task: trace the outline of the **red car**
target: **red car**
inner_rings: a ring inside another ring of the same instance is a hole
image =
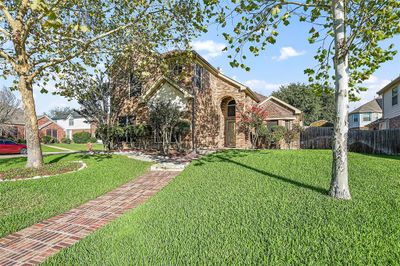
[[[13,141],[8,140],[4,139],[0,139],[0,154],[26,154],[27,152],[27,146],[23,144],[19,144]]]

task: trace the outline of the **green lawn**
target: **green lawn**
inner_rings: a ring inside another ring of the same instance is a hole
[[[73,143],[69,144],[61,143],[58,143],[54,144],[48,144],[55,147],[59,147],[68,149],[76,151],[87,151],[87,144],[77,144]],[[92,147],[93,147],[93,150],[97,150],[100,151],[104,150],[103,146],[102,144],[94,143]]]
[[[272,151],[250,152],[227,151],[206,157],[192,164],[164,189],[143,205],[129,212],[119,219],[48,260],[46,264],[59,265],[183,265],[190,264],[235,265],[256,264],[279,265],[364,265],[369,264],[392,265],[400,262],[400,157],[384,157],[350,154],[350,183],[353,200],[349,201],[338,201],[326,196],[330,181],[331,155],[330,151]]]
[[[83,160],[89,167],[78,172],[35,180],[31,180],[12,182],[4,182],[0,183],[0,237],[19,230],[40,221],[66,211],[115,188],[144,173],[151,164],[130,159],[122,156],[100,155],[87,155],[66,154],[62,155],[53,155],[44,157],[47,163],[54,163],[59,161],[76,160]],[[0,159],[0,171],[6,170],[19,167],[25,164],[26,158],[15,158],[13,159]]]
[[[42,150],[42,152],[62,152],[64,151],[56,148],[49,147],[45,145],[42,144],[41,146]]]

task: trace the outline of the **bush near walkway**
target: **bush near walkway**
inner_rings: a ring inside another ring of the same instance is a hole
[[[146,203],[48,260],[47,265],[255,265],[391,265],[400,262],[400,176],[399,171],[400,157],[370,156],[350,153],[350,183],[353,199],[349,201],[338,201],[328,196],[332,155],[330,151],[287,151],[276,150],[272,151],[230,151],[214,154],[194,162],[172,182]]]

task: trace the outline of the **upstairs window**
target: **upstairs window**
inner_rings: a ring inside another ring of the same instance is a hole
[[[135,124],[135,120],[133,116],[123,116],[119,117],[119,126],[123,126],[122,127],[129,125],[133,125]]]
[[[399,89],[400,87],[397,87],[393,89],[392,92],[392,106],[393,106],[398,104],[398,99]]]
[[[69,120],[69,126],[74,126],[74,120],[75,119],[71,118]]]
[[[129,92],[129,97],[135,97],[140,95],[142,91],[142,83],[140,79],[136,74],[132,73],[129,76],[129,82],[128,86]]]
[[[194,70],[194,86],[198,88],[198,89],[202,89],[203,87],[202,81],[203,79],[203,67],[197,64],[196,63]]]
[[[180,64],[176,62],[176,63],[173,64],[172,68],[172,72],[174,76],[178,76],[182,74],[183,70],[183,66]]]
[[[367,113],[363,114],[363,121],[366,122],[371,121],[371,113]]]

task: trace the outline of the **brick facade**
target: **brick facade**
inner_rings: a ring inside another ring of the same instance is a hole
[[[56,123],[50,119],[46,116],[42,116],[38,118],[39,133],[40,139],[44,136],[49,135],[57,139],[60,143],[61,139],[65,137],[65,130]]]
[[[240,115],[238,109],[243,111],[248,110],[251,106],[261,104],[266,109],[269,118],[278,120],[280,125],[286,126],[286,120],[291,121],[294,123],[302,124],[302,116],[300,111],[278,100],[274,100],[273,97],[262,97],[251,91],[251,89],[222,74],[219,70],[213,67],[202,57],[197,54],[195,58],[183,68],[184,76],[174,80],[179,87],[192,97],[187,99],[186,98],[187,108],[186,118],[191,122],[194,135],[194,139],[191,132],[186,138],[185,141],[187,148],[191,148],[194,144],[197,148],[206,149],[215,149],[227,147],[246,148],[250,148],[251,144],[249,136],[239,128]],[[141,97],[135,97],[127,98],[123,111],[124,115],[137,114],[136,123],[146,123],[148,111],[147,102],[143,100],[143,95],[148,95],[152,86],[150,81],[143,89]],[[203,71],[201,80],[202,86],[198,89],[193,83],[196,64],[202,67]],[[236,117],[227,117],[227,105],[234,100],[236,104]],[[229,137],[230,144],[228,142],[227,129],[228,121],[230,129],[233,134],[233,140]],[[160,88],[169,82],[167,80],[161,83]],[[125,84],[124,82],[116,81],[116,83]],[[157,80],[153,75],[152,81]],[[126,89],[121,85],[121,90]]]

